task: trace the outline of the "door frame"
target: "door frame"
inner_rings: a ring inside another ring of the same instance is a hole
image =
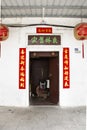
[[[47,50],[49,51],[28,51],[28,102],[29,106],[31,106],[29,98],[30,98],[30,94],[29,89],[30,91],[30,84],[29,86],[30,80],[30,53],[33,52],[42,52],[46,53],[53,52],[58,53],[58,58],[59,60],[58,59],[59,63],[59,74],[57,75],[59,75],[58,79],[59,77],[58,81],[59,79],[59,83],[58,86],[59,84],[58,89],[58,96],[59,100],[57,105],[56,103],[56,107],[58,105],[59,107],[60,103],[60,53],[59,51]],[[51,106],[53,106],[52,104]]]

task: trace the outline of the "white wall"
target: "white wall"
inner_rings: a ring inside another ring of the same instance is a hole
[[[35,27],[26,27],[22,28],[8,28],[10,29],[9,34],[10,32],[9,38],[5,41],[1,42],[1,49],[0,68],[0,105],[3,106],[28,106],[29,104],[29,81],[29,74],[28,76],[29,68],[29,51],[36,51],[40,50],[45,51],[59,51],[60,57],[60,100],[59,102],[60,106],[81,106],[86,105],[86,94],[87,90],[86,86],[87,82],[86,77],[87,79],[87,40],[84,41],[85,49],[85,55],[83,60],[82,55],[82,41],[77,41],[74,37],[73,33],[73,29],[67,28],[69,29],[63,28],[53,27],[53,33],[56,34],[60,34],[61,36],[61,46],[58,47],[56,46],[49,47],[45,46],[27,46],[27,36],[30,34],[35,34]],[[18,89],[19,85],[18,81],[19,71],[19,48],[21,47],[26,47],[27,51],[27,60],[26,73],[27,74],[26,81],[27,79],[26,89],[24,90],[20,90]],[[63,70],[62,65],[63,67],[62,56],[62,51],[63,47],[70,47],[70,89],[63,89]],[[65,25],[69,25],[73,26],[80,22],[80,19],[66,19],[62,18],[56,19],[58,18],[50,19],[52,18],[47,18],[44,20],[48,23],[53,24]],[[10,24],[17,22],[15,23],[19,24],[21,23],[23,24],[40,23],[42,19],[40,18],[36,19],[36,18],[27,19],[29,18],[17,19],[19,18],[15,19],[3,19],[3,23]],[[79,53],[75,53],[75,48],[78,48],[81,52]],[[87,22],[87,19],[83,20]]]

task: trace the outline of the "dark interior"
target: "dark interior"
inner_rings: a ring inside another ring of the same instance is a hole
[[[51,105],[58,104],[59,96],[59,67],[58,68],[59,64],[59,57],[58,53],[54,53],[52,56],[52,53],[38,53],[32,52],[30,55],[30,83],[29,87],[30,93],[30,104],[33,105]],[[34,58],[33,56],[34,54]]]

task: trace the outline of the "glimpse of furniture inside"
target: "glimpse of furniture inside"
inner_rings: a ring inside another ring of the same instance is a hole
[[[53,105],[55,104],[51,102],[50,99],[50,80],[49,79],[42,81],[41,79],[40,81],[36,88],[36,94],[31,94],[30,92],[30,105]]]
[[[40,80],[40,82],[36,89],[36,93],[38,97],[41,97],[45,99],[49,96],[49,88],[47,88],[48,86],[48,81],[46,80]]]

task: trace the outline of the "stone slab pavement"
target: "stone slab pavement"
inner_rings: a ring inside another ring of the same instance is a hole
[[[59,107],[44,106],[38,107],[40,106],[33,106],[25,108],[15,107],[0,107],[0,130],[86,130],[86,107],[77,107],[71,108],[73,107],[64,108],[57,106]]]

